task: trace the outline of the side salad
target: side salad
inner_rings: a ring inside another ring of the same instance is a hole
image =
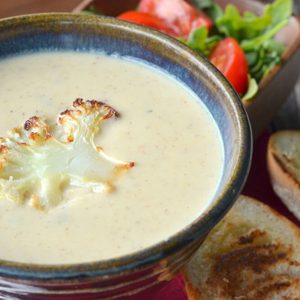
[[[178,39],[196,51],[206,56],[224,75],[240,95],[244,101],[252,99],[256,95],[260,81],[277,65],[281,63],[281,58],[285,48],[284,44],[275,40],[274,36],[289,22],[293,8],[293,0],[276,0],[271,4],[265,5],[262,15],[257,15],[252,12],[246,11],[242,15],[234,4],[228,4],[224,10],[213,0],[141,0],[136,10],[127,11],[116,17],[120,19],[136,23],[156,29]]]

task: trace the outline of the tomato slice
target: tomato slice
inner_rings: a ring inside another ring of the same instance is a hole
[[[212,20],[203,12],[195,8],[183,0],[141,0],[138,9],[139,11],[151,14],[156,16],[162,19],[176,31],[178,36],[187,38],[190,33],[197,28],[203,25],[209,29],[213,26]]]
[[[229,37],[219,42],[215,48],[212,52],[209,58],[210,60],[224,75],[240,95],[244,94],[247,90],[248,86],[248,66],[246,57],[243,51],[238,43],[235,39]]]
[[[136,11],[128,11],[119,15],[117,18],[131,22],[146,26],[152,28],[156,29],[174,37],[176,37],[177,33],[161,19],[160,18],[150,14],[142,12]]]

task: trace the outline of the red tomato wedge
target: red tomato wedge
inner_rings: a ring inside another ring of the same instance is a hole
[[[157,16],[163,20],[177,32],[177,37],[183,37],[187,38],[190,33],[197,28],[201,26],[206,26],[209,30],[213,25],[212,20],[203,12],[195,8],[183,0],[141,0],[138,9],[139,11],[151,14]]]
[[[209,58],[210,60],[224,75],[236,90],[239,94],[243,95],[247,91],[248,85],[248,66],[246,57],[243,51],[238,43],[235,39],[229,37],[219,42],[211,54]]]
[[[152,28],[156,29],[174,37],[176,37],[177,33],[161,19],[160,18],[150,14],[142,12],[136,11],[128,11],[119,15],[117,18],[131,22],[146,26]]]

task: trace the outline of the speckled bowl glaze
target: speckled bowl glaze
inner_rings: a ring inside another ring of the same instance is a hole
[[[235,201],[244,183],[250,164],[252,148],[251,132],[246,114],[237,95],[225,79],[208,61],[179,42],[156,31],[111,18],[82,15],[60,14],[41,14],[5,19],[0,21],[0,59],[17,53],[39,51],[44,49],[85,51],[94,50],[104,51],[109,54],[132,57],[148,62],[174,75],[196,93],[212,114],[220,130],[224,144],[225,154],[225,166],[218,192],[209,209],[195,221],[167,240],[137,253],[114,259],[81,264],[63,265],[41,265],[25,264],[6,261],[0,261],[0,293],[1,299],[99,299],[141,299],[143,290],[153,287],[157,288],[177,274],[182,267],[199,246],[211,228],[220,220]]]

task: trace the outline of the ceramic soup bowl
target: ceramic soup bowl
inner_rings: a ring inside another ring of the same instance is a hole
[[[45,49],[86,51],[93,50],[135,58],[152,64],[172,75],[191,89],[208,109],[219,127],[224,146],[225,163],[220,185],[211,205],[204,213],[190,224],[165,241],[144,250],[119,258],[88,263],[66,265],[47,265],[27,264],[0,260],[0,294],[3,299],[102,299],[121,299],[140,293],[144,290],[162,285],[176,275],[200,245],[209,231],[218,223],[232,205],[239,194],[247,176],[251,159],[252,145],[251,132],[246,114],[238,96],[220,72],[203,57],[197,54],[180,42],[156,31],[108,17],[100,17],[84,15],[60,14],[40,14],[4,19],[0,21],[0,58],[24,52],[33,52]]]

